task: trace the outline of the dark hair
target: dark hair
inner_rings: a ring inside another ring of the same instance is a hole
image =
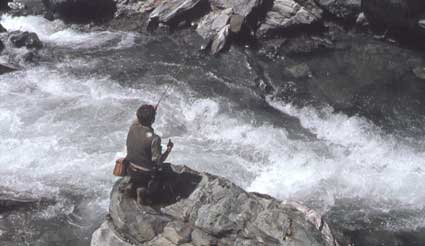
[[[137,111],[137,116],[138,120],[142,125],[147,126],[151,126],[155,119],[156,111],[153,105],[142,105]]]

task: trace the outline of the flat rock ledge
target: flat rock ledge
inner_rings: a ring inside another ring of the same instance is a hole
[[[235,245],[246,246],[271,245],[300,246],[304,245],[313,246],[337,246],[338,244],[334,238],[330,228],[320,215],[300,204],[293,202],[283,202],[265,195],[247,192],[231,182],[225,179],[205,173],[200,173],[183,166],[175,166],[171,165],[166,168],[163,178],[165,183],[153,202],[154,206],[138,205],[135,200],[123,194],[122,190],[128,183],[128,178],[123,178],[117,181],[111,193],[110,213],[106,220],[92,236],[91,246],[95,246],[166,245],[204,246],[211,245]]]

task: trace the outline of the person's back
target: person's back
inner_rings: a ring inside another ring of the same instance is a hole
[[[159,136],[155,134],[153,128],[149,127],[143,125],[138,122],[134,122],[131,126],[127,138],[127,155],[126,159],[131,163],[139,167],[143,168],[147,170],[152,170],[157,161],[161,155],[161,140]]]

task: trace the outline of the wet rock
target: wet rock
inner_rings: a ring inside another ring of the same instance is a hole
[[[15,68],[9,65],[4,64],[0,64],[0,75],[3,74],[15,71],[18,69],[16,68]],[[0,199],[0,211],[2,210],[2,206],[1,203],[2,205],[1,196]]]
[[[209,13],[209,14],[202,18],[200,22],[199,22],[196,30],[198,34],[204,38],[205,40],[209,40],[213,38],[218,33],[228,24],[232,11],[231,9],[227,9],[223,11],[218,11]]]
[[[310,69],[308,65],[304,63],[301,64],[295,65],[290,67],[286,69],[287,71],[293,78],[298,79],[313,77],[312,76]]]
[[[330,13],[339,18],[340,18],[348,20],[355,20],[358,15],[361,11],[361,5],[362,0],[316,0],[317,4]]]
[[[205,2],[205,0],[171,0],[169,1],[162,1],[160,5],[153,10],[149,17],[148,26],[155,26],[159,23],[164,23],[170,25],[177,25],[180,20],[186,19],[190,19],[191,14],[190,13],[197,9],[195,8]]]
[[[419,20],[418,22],[418,26],[423,29],[425,29],[425,20]]]
[[[366,16],[371,23],[375,25],[382,25],[388,28],[414,28],[417,23],[418,18],[425,13],[425,1],[419,0],[389,0],[385,1],[379,0],[363,0],[363,9]]]
[[[121,190],[128,185],[128,178],[120,179],[115,185],[111,194],[110,215],[110,220],[104,223],[93,235],[91,246],[99,245],[106,246],[118,245],[127,246],[126,241],[132,244],[153,245],[264,245],[287,245],[295,242],[299,245],[319,245],[334,246],[338,245],[333,236],[329,227],[317,213],[297,203],[285,203],[264,195],[253,193],[248,193],[234,184],[224,179],[204,173],[199,173],[186,167],[172,166],[166,166],[160,177],[163,183],[162,189],[152,198],[154,202],[151,206],[137,203],[132,199],[122,194]],[[120,244],[113,244],[117,239]]]
[[[413,69],[413,72],[417,78],[419,78],[425,80],[425,67],[417,67]]]
[[[211,53],[213,54],[217,54],[225,48],[228,41],[230,25],[225,25],[220,31],[214,38],[211,44]]]
[[[359,14],[356,20],[356,24],[360,26],[368,26],[369,24],[369,23],[364,13],[363,12]]]
[[[7,29],[5,28],[0,24],[0,33],[3,33],[7,32]]]
[[[4,213],[4,212],[16,210],[22,208],[34,207],[35,206],[40,203],[40,200],[35,199],[16,194],[10,193],[3,193],[5,194],[0,193],[0,214]],[[17,70],[5,65],[1,65],[0,63],[0,74],[2,74],[4,69],[11,71]]]
[[[263,38],[268,36],[272,36],[277,33],[288,29],[293,28],[298,26],[309,25],[318,21],[322,19],[322,13],[320,9],[316,8],[312,11],[311,11],[292,0],[275,0],[272,9],[268,12],[264,21],[259,28],[257,34],[258,37]]]
[[[42,48],[43,45],[36,33],[31,32],[27,32],[15,31],[11,33],[10,34],[9,39],[12,44],[16,47],[18,48],[25,47],[29,49],[38,49]]]
[[[232,13],[232,9],[227,9],[223,11],[212,12],[204,17],[199,23],[197,29],[197,33],[207,42],[207,46],[210,46],[211,52],[212,54],[216,54],[220,52],[226,45],[228,41],[230,25],[228,24],[230,20]]]
[[[52,13],[55,18],[59,18],[67,22],[79,23],[100,22],[112,19],[116,10],[116,3],[112,0],[42,0],[48,12]]]
[[[139,14],[142,14],[151,11],[157,7],[162,2],[159,0],[152,0],[140,1],[118,0],[114,0],[117,9],[114,16],[115,18],[128,17]]]
[[[210,0],[210,3],[213,9],[226,9],[231,8],[235,14],[239,15],[245,18],[255,10],[261,6],[263,2],[262,0]]]

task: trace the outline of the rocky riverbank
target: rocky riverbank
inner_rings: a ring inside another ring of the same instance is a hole
[[[254,193],[248,193],[228,180],[205,173],[200,173],[183,166],[165,166],[163,173],[163,190],[158,191],[152,205],[137,204],[135,200],[124,195],[122,191],[129,181],[125,178],[117,181],[112,191],[110,209],[108,218],[93,235],[91,245],[95,246],[166,245],[204,246],[215,245],[312,245],[335,246],[339,245],[334,238],[331,230],[322,217],[314,211],[300,204],[293,202],[283,202],[268,196]]]

